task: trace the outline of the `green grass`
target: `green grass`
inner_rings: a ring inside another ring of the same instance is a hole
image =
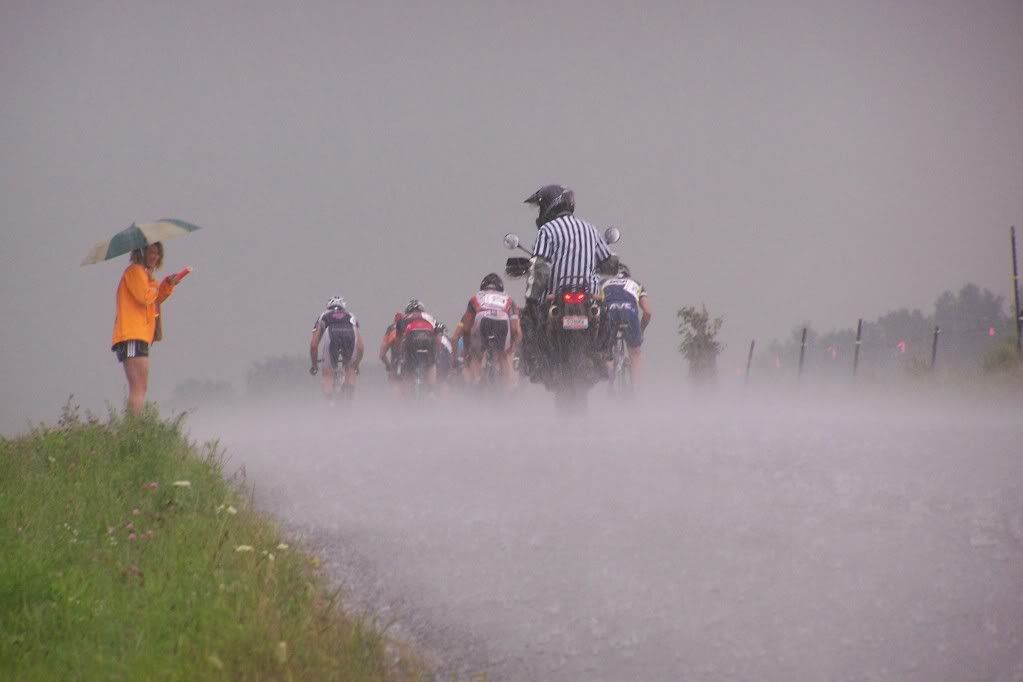
[[[271,521],[247,508],[244,489],[223,479],[217,446],[194,447],[182,435],[179,423],[162,421],[150,414],[140,418],[79,419],[76,411],[68,408],[57,427],[38,427],[23,437],[0,440],[0,680],[418,680],[417,665],[400,658],[382,633],[363,620],[343,615],[315,569],[316,560],[291,548]]]

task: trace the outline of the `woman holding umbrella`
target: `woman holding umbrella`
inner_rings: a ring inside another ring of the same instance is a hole
[[[169,275],[158,285],[153,273],[162,266],[164,252],[162,242],[155,242],[143,248],[131,251],[131,263],[125,270],[118,286],[116,297],[116,310],[111,349],[123,365],[129,388],[127,410],[133,414],[139,414],[143,408],[148,385],[149,363],[149,348],[156,334],[160,304],[170,296],[181,277],[181,273]]]
[[[179,220],[166,218],[152,223],[135,223],[93,247],[82,262],[82,266],[111,260],[129,252],[131,262],[122,275],[116,294],[116,314],[112,338],[112,350],[123,365],[129,386],[128,409],[131,414],[140,414],[144,404],[148,384],[150,343],[160,339],[159,305],[169,297],[180,280],[190,272],[190,267],[165,278],[159,285],[152,274],[163,265],[163,241],[199,230],[198,226]]]

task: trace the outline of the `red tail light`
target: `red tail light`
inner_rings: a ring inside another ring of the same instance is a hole
[[[585,292],[581,291],[572,292],[571,291],[563,293],[563,299],[566,304],[582,304],[585,299]]]

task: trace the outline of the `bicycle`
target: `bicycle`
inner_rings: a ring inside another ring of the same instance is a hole
[[[343,352],[339,352],[337,356],[333,371],[332,380],[331,395],[328,401],[331,407],[336,406],[339,400],[337,396],[340,396],[340,402],[350,402],[353,398],[354,390],[345,390],[350,386],[354,389],[354,385],[347,383],[347,375],[350,363],[345,360]],[[321,357],[317,364],[322,364],[326,361]]]
[[[493,387],[498,383],[500,370],[497,363],[495,345],[497,340],[495,335],[490,334],[485,337],[483,344],[484,350],[481,362],[480,386],[485,387]]]
[[[631,356],[625,340],[625,335],[629,327],[627,323],[620,323],[616,325],[615,336],[612,346],[611,361],[611,370],[609,376],[609,391],[612,395],[621,396],[629,396],[632,392],[631,369]]]

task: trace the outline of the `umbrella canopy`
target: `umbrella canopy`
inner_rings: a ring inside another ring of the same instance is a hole
[[[143,248],[152,243],[166,240],[198,230],[199,226],[175,219],[162,219],[156,222],[139,224],[135,223],[106,240],[94,246],[83,260],[81,265],[94,264],[117,257],[133,250]]]

